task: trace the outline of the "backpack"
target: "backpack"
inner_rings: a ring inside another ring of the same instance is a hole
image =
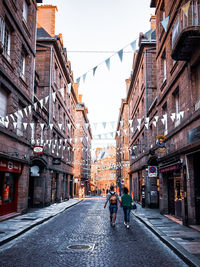
[[[117,204],[117,197],[115,193],[114,191],[114,193],[110,193],[111,195],[109,199],[110,204],[115,205]]]

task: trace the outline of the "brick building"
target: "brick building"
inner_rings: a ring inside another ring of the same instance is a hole
[[[91,169],[91,145],[92,135],[87,114],[88,114],[88,110],[84,103],[82,101],[82,95],[79,95],[78,100],[79,100],[77,105],[76,106],[76,111],[75,118],[76,122],[75,139],[75,156],[74,160],[75,162],[74,175],[74,179],[77,183],[74,183],[74,195],[78,196],[80,194],[84,195],[89,193],[90,189]],[[76,84],[76,89],[78,92],[78,84]]]
[[[156,49],[157,73],[157,111],[159,116],[163,116],[164,125],[160,120],[158,124],[159,134],[164,134],[166,137],[165,143],[166,149],[166,153],[160,153],[156,150],[159,165],[160,195],[160,209],[162,213],[171,214],[181,219],[185,224],[200,224],[200,167],[199,163],[200,155],[200,140],[199,136],[200,126],[200,53],[199,45],[200,15],[200,2],[195,0],[193,1],[175,1],[151,0],[151,7],[156,8],[156,27],[157,45]],[[161,23],[165,19],[169,21],[165,25],[165,31]]]
[[[49,5],[38,7],[37,29],[36,74],[34,96],[35,108],[32,115],[33,126],[31,139],[34,145],[39,145],[44,147],[44,151],[43,155],[31,155],[31,170],[29,192],[29,201],[31,206],[41,206],[48,205],[55,202],[59,202],[73,196],[74,151],[75,147],[75,114],[77,102],[77,97],[75,93],[73,81],[73,75],[71,69],[70,63],[67,59],[67,55],[66,50],[63,45],[62,34],[55,35],[55,18],[56,6]],[[39,169],[37,173],[33,170]]]
[[[149,156],[151,149],[155,143],[156,129],[153,125],[153,117],[157,114],[156,105],[156,50],[155,16],[152,16],[150,20],[151,24],[151,29],[144,34],[140,33],[139,40],[139,50],[134,54],[133,63],[133,69],[127,94],[127,101],[129,109],[129,115],[130,129],[129,133],[130,169],[129,177],[130,181],[130,191],[136,201],[153,207],[158,205],[157,181],[157,177],[153,178],[148,177],[148,173],[147,171]]]
[[[30,127],[26,128],[28,122],[30,122],[31,106],[33,102],[34,82],[34,77],[35,47],[37,3],[43,1],[27,1],[23,0],[15,1],[8,0],[6,1],[1,1],[0,10],[0,115],[1,119],[0,124],[0,215],[16,212],[26,212],[28,204],[29,170],[30,164],[29,160],[30,142]],[[27,107],[29,107],[29,114]]]
[[[110,146],[106,148],[97,148],[96,151],[96,159],[94,164],[96,168],[95,173],[95,184],[97,188],[98,193],[100,193],[101,192],[104,196],[109,189],[112,183],[115,187],[116,185],[116,147],[112,146]]]
[[[129,161],[129,116],[128,105],[125,99],[122,99],[121,104],[118,121],[117,126],[116,137],[115,135],[116,143],[116,163],[118,167],[116,170],[116,179],[117,185],[119,188],[119,190],[121,193],[124,186],[128,188],[129,190],[129,167],[128,169]],[[126,81],[127,85],[127,89],[128,87],[131,79],[127,79]]]

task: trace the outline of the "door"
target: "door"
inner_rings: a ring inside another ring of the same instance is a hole
[[[7,214],[16,211],[17,207],[17,177],[15,174],[11,173],[0,173],[0,215]]]
[[[29,208],[33,207],[34,201],[34,178],[33,176],[29,176],[29,188],[28,203],[28,207],[31,207]]]
[[[195,193],[195,207],[196,219],[196,223],[199,224],[200,224],[200,153],[196,153],[194,157],[194,177]]]
[[[168,178],[168,213],[172,215],[175,215],[175,205],[174,196],[175,198],[174,189],[174,178],[172,177],[173,178]]]

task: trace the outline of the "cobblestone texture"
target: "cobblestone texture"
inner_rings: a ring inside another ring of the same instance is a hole
[[[108,209],[103,210],[105,200],[101,199],[88,199],[69,209],[45,223],[33,229],[29,232],[8,244],[1,247],[0,252],[0,266],[7,266],[11,267],[20,266],[20,267],[27,266],[31,267],[42,266],[46,267],[53,266],[68,266],[72,267],[85,266],[89,267],[98,266],[170,266],[187,266],[141,223],[131,214],[131,224],[130,229],[126,229],[123,223],[123,216],[122,209],[119,209],[116,225],[114,228],[110,226]],[[66,248],[70,245],[76,245],[79,244],[94,245],[94,250],[72,250]]]

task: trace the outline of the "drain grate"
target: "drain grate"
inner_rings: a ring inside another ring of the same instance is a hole
[[[36,220],[38,218],[28,217],[23,217],[25,218],[22,218],[20,219],[25,221],[26,220]]]

